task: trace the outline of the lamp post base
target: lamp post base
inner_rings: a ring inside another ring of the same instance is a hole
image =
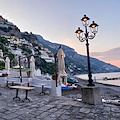
[[[93,82],[91,72],[89,76],[88,74],[89,80],[88,81],[88,85],[86,86],[95,86],[95,84]]]
[[[91,86],[87,87],[89,86],[85,86],[81,88],[82,94],[82,102],[89,104],[97,105],[98,104],[102,104],[102,100],[100,96],[100,91],[99,87],[93,87]]]
[[[58,85],[56,88],[56,96],[62,96],[61,85]]]
[[[95,86],[95,84],[91,83],[90,83],[86,86]]]

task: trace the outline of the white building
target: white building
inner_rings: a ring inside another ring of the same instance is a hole
[[[21,56],[22,56],[22,50],[20,49],[16,50],[11,50],[11,53],[14,54]]]
[[[45,56],[46,57],[48,57],[48,55],[45,51],[41,50],[40,49],[41,54],[41,58]]]
[[[19,41],[23,44],[28,44],[30,42],[26,41],[26,39],[19,39]]]
[[[0,36],[3,37],[10,39],[10,36],[2,35]]]
[[[42,60],[43,59],[47,62],[54,63],[54,57],[49,57],[49,56],[45,51],[41,50],[40,49],[41,55]]]
[[[18,38],[16,39],[14,39],[13,42],[15,44],[20,44],[21,42]]]
[[[49,57],[42,56],[40,57],[46,61],[46,62],[50,63],[54,63],[54,62],[53,58]]]

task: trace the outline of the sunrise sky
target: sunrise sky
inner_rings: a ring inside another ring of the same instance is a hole
[[[85,42],[82,43],[78,41],[78,40],[75,35],[75,31],[79,26],[83,31],[84,29],[80,20],[84,15],[85,13],[89,18],[90,16],[90,23],[94,20],[98,25],[99,23],[99,29],[97,34],[95,38],[94,39],[89,41],[90,45],[90,50],[91,56],[120,67],[120,38],[119,36],[120,32],[119,27],[120,29],[120,14],[119,16],[120,10],[120,0],[0,0],[0,15],[12,22],[17,26],[19,27],[22,32],[26,31],[43,36],[43,38],[52,42],[63,44],[71,47],[75,49],[75,51],[79,53],[79,54],[86,55],[86,49]]]

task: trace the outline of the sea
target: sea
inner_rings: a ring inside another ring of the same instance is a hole
[[[111,85],[120,86],[120,72],[115,72],[111,73],[106,73],[92,74],[92,77],[93,81],[100,83],[107,84]],[[80,75],[76,75],[74,76],[82,79],[88,80],[88,74],[78,74]]]

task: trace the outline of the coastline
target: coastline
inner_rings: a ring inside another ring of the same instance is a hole
[[[107,100],[120,100],[120,94],[119,90],[120,92],[120,87],[118,86],[105,84],[96,82],[94,82],[95,86],[99,87],[100,89],[100,95],[102,99]],[[69,98],[77,99],[81,99],[82,95],[81,97],[81,88],[82,86],[86,86],[88,82],[87,80],[82,79],[75,77],[75,79],[76,79],[80,82],[76,84],[78,84],[78,88],[77,89],[67,90],[63,90],[63,96],[65,96]]]
[[[116,87],[120,87],[120,86],[111,84],[103,83],[98,82],[96,81],[92,81],[97,85],[103,85],[107,87],[107,86],[110,87],[108,86]],[[88,80],[82,79],[77,77],[73,77],[76,79],[81,83],[87,85]]]

